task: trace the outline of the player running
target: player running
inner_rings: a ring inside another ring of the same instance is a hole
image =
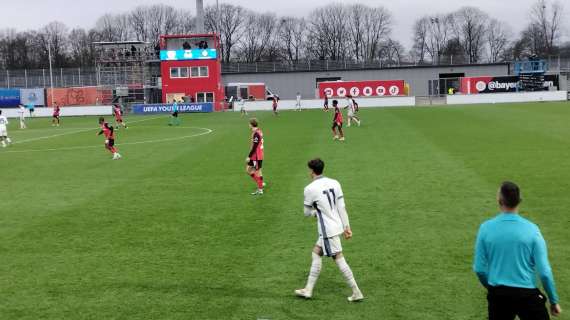
[[[263,189],[265,185],[262,172],[262,166],[264,155],[264,142],[262,130],[258,128],[258,120],[254,118],[249,120],[249,126],[252,131],[252,135],[251,139],[252,143],[251,151],[246,159],[246,171],[256,183],[258,189],[251,195],[263,195],[264,192]]]
[[[337,100],[333,100],[333,104],[334,112],[332,129],[333,133],[333,140],[345,141],[345,139],[344,134],[342,129],[343,121],[343,116],[341,111],[338,105],[338,101]],[[337,132],[337,128],[338,130],[338,135]]]
[[[348,109],[347,114],[348,122],[347,127],[351,127],[351,121],[354,121],[359,127],[361,124],[360,120],[356,115],[356,108],[354,99],[349,95],[346,96],[346,101],[347,105],[346,105],[345,109]]]
[[[113,126],[109,125],[102,116],[99,119],[99,124],[101,128],[100,132],[96,135],[99,135],[104,134],[106,140],[105,141],[105,148],[110,151],[113,155],[113,160],[118,160],[122,158],[122,157],[118,152],[115,146],[115,137],[114,130]]]
[[[174,100],[172,108],[172,113],[170,119],[169,126],[171,126],[176,125],[176,126],[180,125],[179,113],[179,109],[178,104],[176,100]]]
[[[8,119],[6,117],[2,115],[2,110],[0,110],[0,142],[3,148],[7,147],[8,144],[11,144],[11,140],[8,136],[7,130],[7,126],[9,123]]]
[[[302,289],[294,290],[297,296],[308,299],[312,298],[313,290],[322,268],[322,256],[332,257],[343,275],[347,283],[352,290],[352,295],[347,298],[349,302],[363,301],[364,297],[357,284],[352,271],[342,254],[341,235],[347,240],[352,239],[352,232],[349,221],[342,189],[338,181],[323,176],[325,164],[321,159],[317,158],[308,162],[309,172],[313,181],[304,189],[304,213],[306,217],[316,217],[319,237],[312,253],[312,262],[306,286]]]
[[[59,127],[60,125],[60,114],[61,108],[56,104],[54,108],[53,114],[52,117],[52,126],[55,126]]]
[[[116,125],[119,126],[119,125],[127,129],[127,125],[124,123],[123,116],[123,112],[121,107],[119,104],[115,104],[113,107],[113,114],[115,118]]]

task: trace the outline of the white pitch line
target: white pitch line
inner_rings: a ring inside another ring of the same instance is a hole
[[[91,128],[87,129],[83,129],[75,131],[62,133],[53,135],[34,138],[27,139],[13,142],[12,144],[20,144],[24,143],[37,141],[42,140],[68,135],[85,132],[93,130],[95,130],[98,128]],[[145,119],[129,122],[132,123],[137,123],[163,118],[161,117],[154,117],[152,118]]]
[[[135,145],[155,143],[175,141],[180,140],[207,135],[207,134],[211,134],[214,130],[208,128],[192,127],[184,127],[187,128],[193,128],[197,129],[204,130],[204,132],[192,135],[182,136],[180,137],[152,140],[128,143],[116,144],[116,146]],[[0,151],[0,155],[4,153],[31,153],[44,152],[65,151],[87,149],[102,148],[101,144],[96,146],[84,146],[70,147],[47,149],[36,149],[26,150],[4,151]]]

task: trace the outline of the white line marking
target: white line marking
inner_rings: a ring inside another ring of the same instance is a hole
[[[85,132],[98,129],[99,128],[91,128],[87,129],[83,129],[70,132],[67,132],[53,135],[34,138],[27,139],[13,142],[12,145],[42,140],[48,139],[61,136],[79,133]],[[154,117],[152,118],[145,119],[129,122],[132,123],[138,123],[146,121],[154,120],[162,118],[163,117]],[[56,130],[58,129],[53,129]]]
[[[134,145],[147,144],[164,142],[168,142],[186,139],[202,136],[209,134],[211,134],[214,130],[208,128],[192,127],[184,127],[187,128],[191,128],[203,130],[205,131],[197,134],[178,137],[153,140],[116,144],[117,146]],[[4,153],[28,153],[45,152],[62,151],[79,150],[83,149],[104,148],[101,144],[96,146],[85,146],[69,147],[49,149],[37,149],[25,150],[3,151],[5,152],[0,151],[0,155]]]

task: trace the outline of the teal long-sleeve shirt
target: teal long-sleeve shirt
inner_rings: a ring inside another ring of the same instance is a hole
[[[551,304],[555,304],[559,301],[551,268],[549,263],[546,244],[538,226],[516,213],[502,213],[495,217],[485,222],[480,227],[476,241],[474,263],[473,268],[480,281],[485,287],[494,286],[504,286],[533,289],[537,287],[537,273],[549,298]]]

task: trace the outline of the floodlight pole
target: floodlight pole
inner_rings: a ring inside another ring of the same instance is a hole
[[[54,103],[54,95],[53,76],[52,62],[51,47],[51,42],[52,41],[48,40],[48,54],[49,66],[50,78],[51,96],[51,104],[53,107]]]
[[[196,0],[196,30],[198,34],[202,34],[205,33],[204,18],[204,11],[203,0]]]

